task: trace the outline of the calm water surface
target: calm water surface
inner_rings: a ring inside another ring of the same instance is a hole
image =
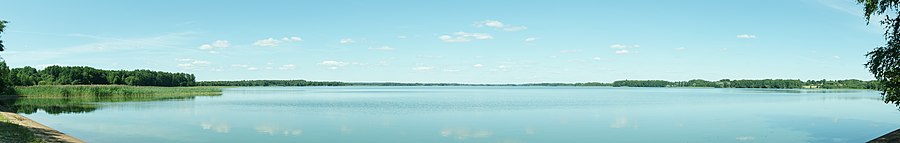
[[[388,142],[392,143],[451,142],[487,142],[510,143],[539,142],[809,142],[864,142],[900,127],[900,113],[894,106],[881,103],[878,92],[863,90],[795,90],[727,89],[648,88],[569,87],[247,87],[226,89],[222,95],[159,101],[96,103],[96,109],[73,113],[51,114],[41,110],[24,116],[89,142],[282,142]]]

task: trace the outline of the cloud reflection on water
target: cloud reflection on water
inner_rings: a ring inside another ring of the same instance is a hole
[[[229,133],[230,131],[230,127],[227,123],[221,122],[217,122],[205,121],[200,123],[201,128],[205,130],[211,130],[215,132],[222,133]]]
[[[493,135],[493,131],[481,130],[472,130],[465,128],[445,128],[440,131],[441,136],[448,137],[453,137],[461,140],[465,139],[474,138],[485,138],[489,137]]]

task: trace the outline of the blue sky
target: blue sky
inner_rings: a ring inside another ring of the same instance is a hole
[[[146,69],[193,73],[201,80],[294,79],[341,81],[503,83],[612,81],[626,79],[705,80],[782,78],[789,79],[873,79],[863,66],[866,60],[865,53],[884,42],[880,25],[866,25],[861,8],[851,0],[786,0],[730,1],[688,0],[682,1],[491,1],[469,0],[437,1],[348,1],[344,0],[318,1],[19,1],[3,0],[0,9],[0,18],[10,22],[2,38],[8,49],[0,54],[12,67],[32,66],[40,68],[50,65],[81,65],[107,69]]]

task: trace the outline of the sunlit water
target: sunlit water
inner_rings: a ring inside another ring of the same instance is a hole
[[[101,103],[95,111],[52,115],[42,111],[25,116],[88,142],[145,142],[149,143],[170,142],[388,142],[392,143],[455,142],[499,142],[506,143],[529,142],[587,142],[591,143],[604,142],[864,142],[900,127],[900,113],[895,106],[882,103],[878,92],[863,90],[789,90],[731,89],[645,88],[563,87],[249,87],[226,89],[222,96],[205,97],[183,100]]]

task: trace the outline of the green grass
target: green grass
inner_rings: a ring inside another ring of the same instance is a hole
[[[118,97],[141,96],[174,96],[189,95],[193,96],[200,95],[217,95],[221,93],[221,88],[217,87],[165,87],[143,86],[106,85],[40,85],[38,86],[25,86],[15,87],[15,94],[20,96],[29,97]]]

